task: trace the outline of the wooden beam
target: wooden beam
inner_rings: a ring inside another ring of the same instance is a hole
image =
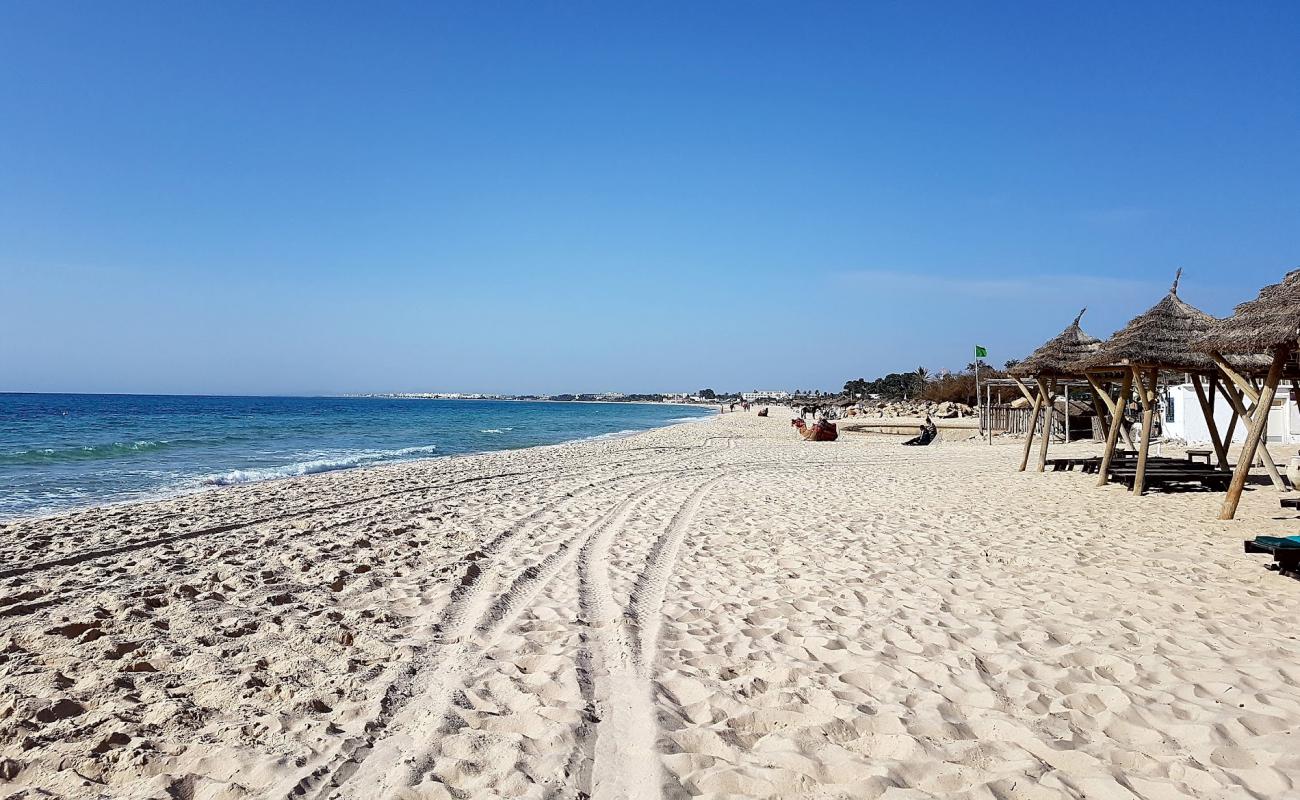
[[[1099,398],[1105,405],[1108,412],[1112,414],[1115,412],[1115,402],[1110,396],[1109,392],[1102,385],[1097,376],[1091,373],[1086,373],[1086,377],[1093,389],[1095,397]]]
[[[1088,376],[1088,380],[1092,387],[1092,404],[1098,423],[1102,430],[1105,430],[1107,417],[1106,413],[1103,409],[1103,402],[1102,398],[1104,394],[1106,400],[1109,400],[1108,393],[1103,392],[1101,386],[1092,376]]]
[[[1023,472],[1026,470],[1033,442],[1035,430],[1041,411],[1041,397],[1035,396],[1031,399],[1032,405],[1032,411],[1026,432],[1025,444],[1021,462],[1019,466],[1019,471]]]
[[[1088,379],[1094,388],[1094,392],[1099,392],[1109,411],[1114,415],[1117,410],[1117,402],[1110,397],[1109,389],[1102,387],[1095,375],[1087,374]],[[1121,425],[1119,433],[1129,450],[1137,450],[1127,429]],[[1128,387],[1129,372],[1126,367],[1122,384]],[[1122,394],[1126,394],[1132,389],[1123,389]],[[1122,410],[1119,414],[1122,418]]]
[[[1237,410],[1237,403],[1233,402],[1234,397],[1240,399],[1240,396],[1233,387],[1225,383],[1220,384],[1220,378],[1216,375],[1213,379],[1213,385],[1219,387],[1220,391],[1229,401],[1229,405],[1232,411],[1229,423],[1224,435],[1225,446],[1230,449],[1236,426],[1240,416]]]
[[[1207,396],[1199,373],[1193,373],[1191,377],[1194,388],[1207,425],[1220,470],[1225,472],[1229,471],[1227,450],[1220,436],[1214,416],[1213,404],[1212,399]]]
[[[1146,386],[1139,367],[1132,367],[1132,371],[1138,385],[1139,400],[1143,406],[1141,436],[1139,446],[1136,472],[1132,492],[1136,495],[1142,495],[1144,490],[1144,481],[1149,451],[1149,445],[1154,418],[1154,389],[1158,374],[1154,368],[1149,371],[1151,385],[1150,389]]]
[[[1039,377],[1037,383],[1040,393],[1044,399],[1045,412],[1039,453],[1038,468],[1039,473],[1044,471],[1051,437],[1052,423],[1054,414],[1055,390],[1055,383],[1053,379],[1050,383]]]
[[[1281,492],[1287,492],[1287,487],[1267,447],[1267,441],[1261,441],[1256,450],[1259,455],[1274,486]],[[1257,402],[1247,409],[1244,404],[1243,395],[1227,386],[1229,390],[1228,395],[1233,404],[1236,415],[1242,419],[1244,423],[1251,424],[1260,411],[1260,407]],[[1264,413],[1265,421],[1268,413],[1266,409]],[[1251,460],[1252,465],[1254,459],[1252,455]]]
[[[1245,444],[1219,515],[1220,520],[1234,519],[1256,449],[1260,441],[1265,435],[1273,399],[1282,374],[1283,367],[1289,355],[1288,348],[1277,348],[1262,390],[1260,394],[1255,416],[1252,420]]]
[[[1132,375],[1130,370],[1123,376],[1120,393],[1112,417],[1106,445],[1100,467],[1099,486],[1105,485],[1108,481],[1108,472],[1122,427],[1124,423],[1124,413],[1128,399],[1131,393]]]
[[[1027,401],[1032,404],[1036,402],[1036,397],[1032,394],[1030,389],[1017,377],[1011,377]]]
[[[1259,398],[1259,393],[1253,382],[1242,375],[1218,353],[1212,353],[1211,356],[1222,371],[1233,383],[1240,387],[1253,402],[1258,402]]]

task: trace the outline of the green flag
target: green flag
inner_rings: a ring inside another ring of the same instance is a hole
[[[975,357],[980,358],[987,357],[988,353],[986,348],[982,346],[976,345],[974,349],[975,349]]]

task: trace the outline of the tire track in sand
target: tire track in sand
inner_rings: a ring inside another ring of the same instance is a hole
[[[662,795],[662,771],[656,745],[658,735],[651,674],[660,626],[660,613],[671,573],[687,531],[707,494],[723,477],[717,476],[694,489],[652,545],[644,568],[633,589],[627,610],[619,609],[610,580],[609,552],[616,530],[609,526],[590,539],[579,554],[579,599],[590,630],[587,657],[593,667],[590,691],[596,723],[591,743],[584,749],[591,754],[589,796],[595,800],[652,800]]]
[[[564,541],[545,558],[522,569],[504,590],[485,602],[483,592],[472,592],[448,618],[457,627],[444,629],[444,641],[435,656],[412,672],[412,686],[402,693],[407,696],[384,727],[387,735],[375,736],[336,771],[316,797],[367,798],[387,797],[418,782],[431,765],[429,754],[457,692],[487,650],[531,604],[540,592],[573,560],[591,537],[618,532],[645,497],[670,481],[666,478],[642,487],[627,495],[615,508]]]
[[[316,760],[310,772],[283,784],[272,795],[293,798],[311,797],[323,800],[348,781],[361,763],[369,758],[376,743],[393,724],[395,715],[419,696],[421,690],[417,685],[423,672],[440,669],[439,662],[462,655],[452,651],[458,646],[463,652],[468,646],[466,639],[484,624],[484,616],[491,609],[509,605],[508,592],[499,587],[514,585],[528,576],[531,566],[515,579],[505,575],[510,566],[506,557],[523,532],[533,527],[542,517],[598,489],[634,480],[666,475],[680,476],[687,463],[700,457],[700,448],[693,449],[671,460],[666,468],[617,475],[565,493],[564,497],[551,501],[520,518],[464,557],[466,569],[437,623],[431,623],[436,635],[429,652],[417,655],[390,683],[376,703],[377,708],[366,725],[366,735],[349,739],[324,758]],[[498,616],[506,621],[472,652],[476,660],[524,609],[516,606],[499,609]],[[588,526],[579,537],[570,537],[569,543],[588,534],[596,526]]]

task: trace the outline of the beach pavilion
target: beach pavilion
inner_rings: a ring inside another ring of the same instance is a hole
[[[1252,463],[1266,436],[1269,417],[1278,387],[1283,379],[1290,379],[1294,388],[1300,375],[1295,356],[1300,343],[1300,268],[1287,274],[1282,282],[1265,287],[1254,300],[1238,305],[1233,316],[1214,323],[1199,342],[1199,349],[1209,354],[1223,373],[1242,393],[1254,402],[1254,411],[1242,416],[1249,424],[1245,442],[1219,515],[1223,521],[1234,517]],[[1268,354],[1268,366],[1236,367],[1227,360],[1226,355]],[[1270,463],[1264,446],[1265,464]]]
[[[1074,365],[1094,352],[1102,344],[1100,340],[1085,333],[1080,326],[1080,320],[1085,312],[1085,307],[1064,331],[1038,348],[1029,356],[1007,371],[1031,405],[1031,416],[1027,429],[1024,450],[1019,470],[1026,470],[1038,421],[1045,410],[1037,471],[1044,471],[1051,434],[1052,415],[1055,409],[1056,395],[1062,384],[1081,377]],[[1026,385],[1026,379],[1034,382],[1033,390]],[[1097,413],[1104,418],[1098,406]]]
[[[1162,372],[1185,373],[1190,380],[1205,418],[1219,471],[1229,471],[1227,451],[1238,417],[1246,418],[1249,414],[1239,393],[1219,384],[1219,366],[1214,358],[1198,349],[1199,343],[1217,321],[1214,317],[1188,304],[1178,296],[1179,270],[1169,291],[1157,304],[1135,318],[1090,354],[1073,365],[1074,369],[1087,375],[1095,394],[1103,397],[1112,414],[1099,472],[1099,485],[1106,484],[1124,421],[1127,404],[1135,392],[1141,406],[1142,420],[1132,491],[1139,495],[1143,493],[1147,472],[1150,442],[1157,405],[1158,383]],[[1226,436],[1221,436],[1215,421],[1214,404],[1219,392],[1228,398],[1234,412]],[[1235,360],[1239,367],[1267,368],[1267,363],[1257,358],[1246,357]],[[1122,376],[1118,397],[1112,398],[1102,381]],[[1265,450],[1266,462],[1276,484],[1284,490],[1281,479]]]

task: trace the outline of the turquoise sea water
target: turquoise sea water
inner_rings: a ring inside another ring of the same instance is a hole
[[[429,457],[542,445],[593,437],[619,435],[710,415],[706,409],[648,404],[330,398],[0,394],[0,520],[97,504],[145,498],[197,489]]]

